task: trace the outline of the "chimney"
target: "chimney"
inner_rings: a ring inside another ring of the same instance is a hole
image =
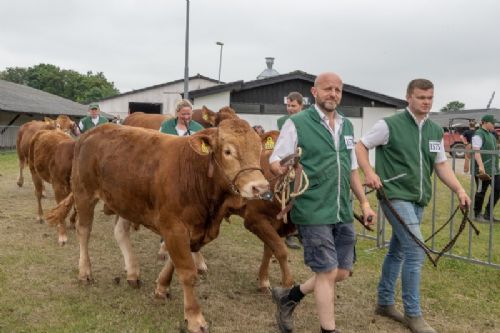
[[[274,62],[274,57],[267,57],[265,58],[267,67],[269,70],[273,70],[272,69]]]

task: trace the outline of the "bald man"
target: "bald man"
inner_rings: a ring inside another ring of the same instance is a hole
[[[302,153],[300,162],[309,179],[310,186],[301,196],[297,197],[291,212],[291,221],[296,225],[303,242],[305,263],[313,271],[313,275],[306,281],[289,289],[277,287],[272,290],[273,301],[277,304],[276,319],[281,332],[293,332],[292,312],[305,295],[314,292],[315,299],[322,333],[336,332],[334,309],[334,283],[344,280],[350,275],[354,259],[355,234],[352,222],[353,216],[350,194],[351,188],[360,202],[367,226],[375,220],[375,215],[367,200],[357,171],[358,167],[354,150],[353,126],[349,120],[336,111],[342,97],[343,82],[336,73],[322,73],[316,79],[311,91],[315,99],[315,105],[290,117],[284,124],[270,160],[272,171],[276,174],[282,174],[288,170],[279,164],[282,159],[296,151],[297,147],[301,147]]]

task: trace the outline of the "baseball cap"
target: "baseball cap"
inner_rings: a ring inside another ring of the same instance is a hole
[[[89,110],[94,109],[99,109],[99,105],[96,103],[91,103],[93,104],[89,104],[88,108]]]
[[[487,114],[489,115],[485,115],[480,119],[484,122],[488,122],[494,124],[498,122],[494,117],[493,115]]]

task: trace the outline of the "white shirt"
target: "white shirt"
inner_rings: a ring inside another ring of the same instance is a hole
[[[389,140],[389,129],[386,121],[382,119],[376,122],[369,132],[360,139],[367,149],[371,149],[377,146],[386,145]],[[440,149],[437,153],[435,161],[435,164],[441,163],[447,160],[446,153],[444,149],[444,141],[442,138],[440,145]],[[420,129],[428,118],[428,115],[419,123],[414,116],[410,111],[406,110],[405,112],[409,112],[412,117]]]
[[[474,135],[472,138],[471,144],[473,149],[475,149],[480,150],[483,144],[483,142],[482,137],[481,137],[478,135]]]
[[[284,158],[296,152],[298,141],[297,131],[293,121],[287,118],[282,128],[272,154],[270,157],[269,162],[271,163],[282,160]],[[345,119],[336,112],[335,114],[334,129],[329,126],[328,118],[315,104],[315,108],[321,119],[321,124],[329,131],[332,136],[336,148],[337,150],[339,146],[340,130]],[[351,170],[357,170],[358,165],[354,149],[351,149]]]

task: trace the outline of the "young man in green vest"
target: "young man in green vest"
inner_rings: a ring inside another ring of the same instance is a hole
[[[89,107],[89,116],[84,117],[79,123],[79,128],[81,133],[83,133],[99,125],[107,123],[109,121],[104,117],[100,116],[100,109],[98,104],[90,104]]]
[[[281,130],[285,121],[292,115],[302,111],[303,103],[303,96],[298,92],[290,92],[287,97],[286,102],[287,100],[286,106],[287,114],[277,119],[277,124],[278,130]],[[285,237],[285,243],[289,248],[294,249],[300,249],[300,245],[297,239],[298,234],[292,234]]]
[[[194,133],[204,129],[202,125],[192,119],[193,110],[192,104],[187,100],[183,99],[176,104],[176,117],[165,121],[161,124],[160,132],[168,134],[181,136],[190,135],[194,134]]]
[[[350,121],[335,111],[341,100],[343,83],[337,74],[328,72],[318,75],[311,91],[315,99],[315,105],[290,117],[284,124],[270,160],[272,171],[276,174],[283,174],[287,170],[280,165],[280,161],[300,147],[302,151],[300,162],[309,179],[309,187],[301,196],[297,197],[291,211],[291,220],[297,227],[303,243],[305,264],[310,267],[314,274],[305,282],[289,289],[277,287],[272,289],[272,297],[277,306],[276,319],[281,332],[286,333],[293,332],[293,311],[305,294],[314,293],[322,333],[337,332],[334,313],[334,295],[335,283],[346,279],[352,270],[354,257],[355,231],[352,223],[353,219],[352,204],[350,197],[351,188],[361,205],[366,225],[371,224],[375,216],[366,198],[357,170],[357,164],[354,149],[353,127]]]
[[[491,202],[489,199],[484,214],[484,220],[489,221],[493,214],[490,214],[490,210],[492,211],[496,204],[500,196],[500,179],[499,158],[497,152],[497,145],[494,133],[496,120],[493,115],[484,115],[481,120],[481,127],[475,131],[472,141],[472,149],[478,151],[474,153],[475,165],[475,176],[477,189],[475,194],[474,207],[474,211],[475,217],[479,219],[487,189],[492,183],[491,179],[486,179],[482,180],[479,176],[485,174],[494,179],[493,204],[491,208]],[[484,151],[491,151],[489,154]],[[493,221],[499,221],[495,219]],[[479,152],[480,150],[484,152]]]
[[[431,110],[434,90],[432,82],[424,79],[415,79],[408,84],[406,97],[409,107],[404,111],[378,121],[374,126],[356,145],[356,153],[359,164],[364,173],[366,186],[378,189],[382,187],[390,203],[398,213],[415,236],[422,240],[420,226],[424,207],[428,204],[432,194],[431,183],[432,172],[436,171],[438,177],[452,190],[457,194],[461,207],[470,206],[470,200],[446,160],[443,141],[443,131],[440,126],[428,119],[428,114]],[[420,280],[421,270],[425,256],[423,251],[408,234],[406,230],[388,208],[388,204],[381,200],[380,203],[387,218],[392,227],[392,235],[388,252],[385,258],[378,288],[378,304],[375,311],[378,314],[406,324],[415,333],[433,333],[437,332],[423,319],[420,304]],[[400,313],[395,307],[395,293],[396,281],[401,273],[402,295],[405,314]],[[368,149],[376,148],[375,172],[371,167],[368,155]]]

